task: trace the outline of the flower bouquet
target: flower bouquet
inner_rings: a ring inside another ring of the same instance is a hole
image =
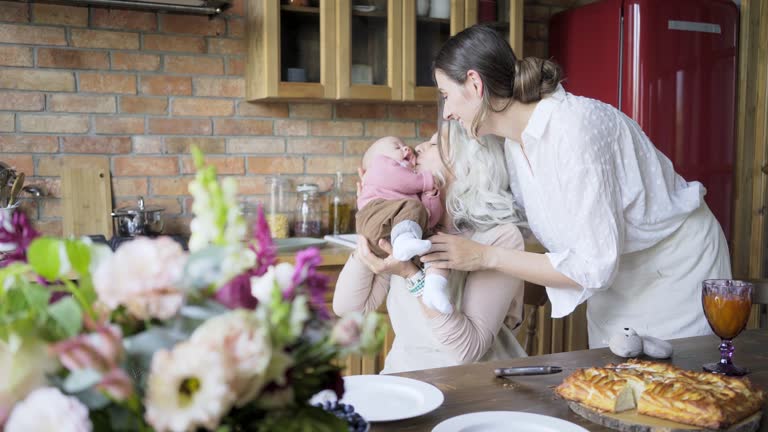
[[[0,221],[0,243],[15,245],[15,251],[5,257],[0,269],[0,429],[7,432],[82,431],[343,431],[364,429],[364,423],[351,424],[309,402],[313,395],[328,389],[341,398],[344,383],[334,360],[351,353],[365,354],[379,351],[387,328],[378,314],[346,316],[334,323],[324,305],[328,279],[315,269],[321,261],[318,249],[299,251],[293,264],[276,262],[276,251],[261,209],[254,226],[254,238],[245,239],[246,223],[238,207],[234,179],[217,180],[215,168],[206,165],[200,150],[192,149],[198,174],[189,187],[194,200],[188,253],[170,238],[137,238],[114,251],[85,239],[66,239],[38,236],[22,212]]]

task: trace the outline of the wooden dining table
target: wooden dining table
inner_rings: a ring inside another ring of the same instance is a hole
[[[493,370],[500,367],[543,365],[554,365],[566,368],[577,368],[597,366],[624,360],[614,355],[607,348],[603,348],[449,367],[396,374],[433,384],[444,393],[445,399],[440,407],[429,413],[415,418],[398,421],[372,424],[371,432],[388,432],[429,431],[442,421],[463,414],[485,411],[521,411],[556,417],[579,425],[590,431],[610,431],[611,429],[593,423],[572,412],[565,401],[556,396],[553,390],[568,375],[568,371],[558,374],[509,378],[495,378]],[[734,340],[735,348],[734,364],[751,369],[748,378],[759,388],[768,391],[768,330],[746,330]],[[671,340],[674,350],[670,363],[685,369],[701,371],[702,364],[719,360],[719,338],[712,335]],[[763,405],[763,420],[759,430],[768,432],[768,404]]]

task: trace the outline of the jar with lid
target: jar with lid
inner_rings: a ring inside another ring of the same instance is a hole
[[[295,214],[294,229],[294,235],[297,237],[322,237],[322,210],[319,199],[319,188],[317,184],[309,183],[303,183],[298,185],[296,190],[298,195]]]
[[[290,183],[288,179],[279,175],[275,175],[266,177],[267,189],[269,196],[264,209],[265,218],[269,226],[273,238],[278,238],[280,239],[289,237],[290,223],[290,216],[291,212],[288,193],[290,188]]]

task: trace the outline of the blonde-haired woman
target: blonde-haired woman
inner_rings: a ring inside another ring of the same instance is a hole
[[[385,300],[395,337],[382,374],[449,366],[480,361],[526,356],[507,323],[516,326],[522,320],[523,282],[495,270],[465,271],[450,271],[449,282],[455,312],[445,316],[424,305],[418,296],[412,295],[408,288],[417,284],[424,273],[411,262],[398,262],[392,257],[381,259],[372,254],[363,240],[346,263],[337,281],[333,303],[334,311],[338,314],[354,311],[366,312],[375,311]],[[519,219],[512,205],[513,200],[508,191],[508,180],[500,141],[490,141],[482,146],[467,145],[468,138],[461,127],[451,121],[452,127],[446,127],[438,145],[438,134],[416,147],[418,169],[430,171],[442,180],[441,196],[446,204],[447,209],[440,223],[441,229],[486,245],[495,245],[514,250],[523,249],[523,238],[515,224]],[[388,244],[381,242],[382,249],[388,250]]]
[[[550,253],[538,254],[481,244],[451,235],[433,236],[433,250],[421,260],[435,266],[466,271],[495,270],[547,287],[554,318],[570,314],[581,303],[586,301],[590,347],[605,346],[613,333],[630,326],[640,333],[667,339],[707,334],[711,333],[699,300],[702,279],[731,277],[727,244],[721,228],[702,198],[706,190],[697,182],[687,182],[674,171],[671,161],[655,148],[638,124],[610,105],[567,93],[560,85],[560,68],[551,61],[534,58],[518,60],[507,42],[491,28],[476,25],[457,34],[444,44],[434,60],[434,74],[442,99],[442,118],[459,121],[473,136],[498,136],[506,138],[505,152],[513,195],[524,209],[532,231]]]

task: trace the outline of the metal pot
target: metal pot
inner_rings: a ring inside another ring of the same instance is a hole
[[[151,206],[145,207],[143,197],[138,197],[138,207],[124,207],[114,210],[112,213],[114,232],[116,236],[125,237],[131,237],[143,235],[151,236],[161,234],[163,229],[162,212],[164,208]]]

